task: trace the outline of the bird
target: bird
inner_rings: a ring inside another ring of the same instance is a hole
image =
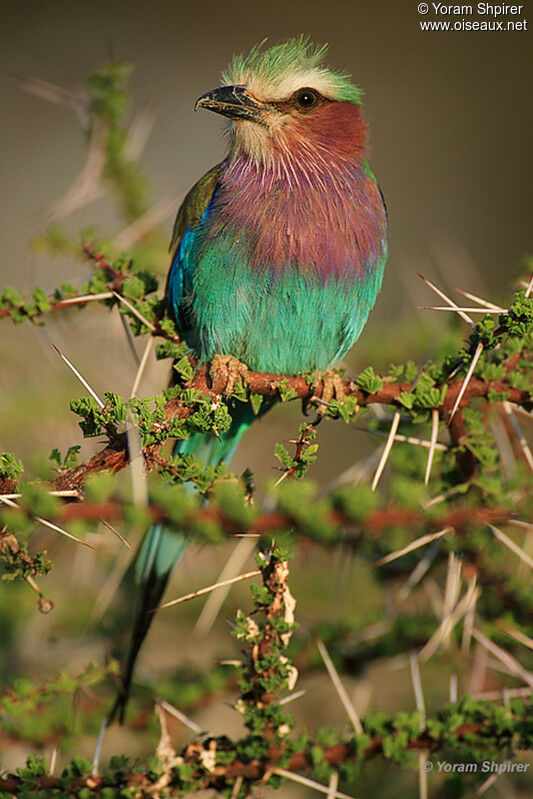
[[[369,165],[367,145],[368,127],[362,112],[362,94],[349,75],[326,66],[327,45],[316,46],[303,34],[268,47],[265,39],[247,54],[234,56],[218,87],[202,95],[194,106],[223,116],[227,121],[228,144],[226,157],[203,175],[187,194],[177,214],[171,241],[171,262],[166,289],[167,309],[179,332],[200,363],[217,363],[230,381],[246,370],[291,375],[309,371],[327,374],[358,339],[381,288],[387,253],[388,221],[384,198]],[[122,674],[122,686],[109,718],[123,720],[136,659],[167,584],[188,543],[187,531],[171,530],[159,524],[148,529],[133,566],[138,595],[130,648]],[[175,453],[193,454],[208,464],[229,463],[243,435],[256,417],[247,403],[229,407],[232,419],[229,431],[217,435],[196,433],[175,445]]]

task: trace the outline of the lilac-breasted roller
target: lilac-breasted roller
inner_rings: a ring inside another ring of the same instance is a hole
[[[326,370],[349,350],[361,333],[381,286],[387,250],[387,217],[382,194],[367,162],[367,127],[361,112],[361,93],[348,76],[331,70],[324,63],[325,47],[316,48],[302,36],[265,50],[260,44],[246,56],[235,57],[223,76],[223,85],[199,97],[195,107],[211,110],[229,119],[229,146],[226,158],[207,172],[189,191],[177,215],[171,244],[172,260],[167,287],[168,310],[182,336],[202,363],[220,354],[232,356],[256,371],[290,374],[311,370]],[[135,660],[170,575],[187,544],[187,534],[155,526],[147,532],[134,567],[140,595],[132,644],[123,677],[124,689],[113,711],[124,708]],[[177,444],[176,452],[191,453],[211,464],[229,460],[254,416],[249,407],[239,404],[231,410],[233,420],[229,431],[220,438],[195,434]]]

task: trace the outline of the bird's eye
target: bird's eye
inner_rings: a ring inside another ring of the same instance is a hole
[[[306,110],[312,108],[317,105],[319,97],[318,93],[313,89],[308,88],[304,88],[299,90],[295,93],[295,99],[297,103],[301,108]]]

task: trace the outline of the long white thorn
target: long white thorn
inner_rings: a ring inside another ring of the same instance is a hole
[[[271,773],[300,784],[310,788],[316,791],[327,795],[329,792],[329,787],[321,784],[308,778],[293,772],[278,767],[273,769]],[[354,799],[356,798],[335,790],[333,795],[333,799]]]
[[[456,303],[452,300],[438,288],[429,280],[419,273],[419,275],[424,282],[439,296],[452,308],[454,308],[459,314],[459,316],[471,326],[475,326],[472,320],[467,314],[460,310]]]
[[[223,590],[219,590],[215,593],[211,593],[206,601],[196,622],[193,632],[204,636],[209,633],[232,586],[228,586]],[[256,538],[241,538],[233,550],[217,579],[218,582],[233,578],[240,573],[256,545]]]
[[[514,415],[512,407],[508,401],[504,401],[503,404],[504,410],[514,428],[518,438],[522,451],[531,471],[533,471],[533,455],[521,428]]]
[[[426,768],[427,757],[424,752],[420,752],[418,757],[419,767],[419,799],[427,799],[428,795],[428,774]]]
[[[525,297],[528,299],[533,289],[533,275],[527,285],[527,287],[525,293]]]
[[[134,504],[138,507],[146,507],[148,503],[148,493],[146,479],[145,463],[140,434],[138,428],[130,416],[128,426],[126,431],[130,461],[130,470],[132,485],[132,495]]]
[[[156,700],[158,705],[171,715],[179,720],[190,729],[197,734],[201,734],[203,731],[199,726],[179,710],[168,702],[160,700]]]
[[[154,344],[154,337],[150,336],[146,344],[135,378],[130,395],[130,399],[135,398],[144,372],[148,361],[149,356]]]
[[[449,697],[449,702],[453,703],[457,702],[457,673],[453,672],[450,674]]]
[[[394,438],[395,441],[416,445],[427,448],[431,448],[431,441],[412,436],[407,436],[403,434],[396,434]],[[365,432],[370,432],[375,435],[388,437],[388,433],[375,430],[367,430],[369,429],[355,427],[354,429],[361,430]],[[441,451],[448,451],[449,447],[443,443],[437,442],[434,449]]]
[[[243,782],[243,776],[238,776],[235,781],[230,799],[238,799]]]
[[[439,428],[439,414],[437,409],[432,409],[432,426],[430,444],[424,482],[427,487],[428,484],[436,447]]]
[[[482,647],[492,654],[512,672],[533,688],[533,675],[521,666],[519,662],[509,653],[501,647],[497,645],[481,632],[477,628],[473,628],[472,633],[473,637],[480,643]]]
[[[492,786],[500,776],[500,774],[496,773],[488,777],[476,791],[473,795],[472,799],[478,799],[486,793]]]
[[[452,630],[461,619],[467,613],[469,608],[476,602],[479,594],[479,589],[477,589],[475,584],[470,584],[464,596],[450,612],[445,615],[437,629],[419,653],[420,660],[427,661],[437,650],[441,644],[448,641]]]
[[[363,734],[364,731],[359,717],[344,687],[336,669],[322,640],[317,637],[316,644],[336,691],[344,707],[356,734]]]
[[[53,776],[54,774],[57,761],[58,750],[59,748],[58,744],[56,743],[53,748],[51,755],[50,760],[48,771],[48,776]]]
[[[483,350],[483,344],[479,341],[470,365],[454,404],[448,423],[449,424],[452,420],[457,410],[472,376]]]
[[[79,295],[74,297],[62,299],[56,302],[61,307],[65,307],[78,304],[84,304],[93,301],[99,301],[112,298],[114,294],[110,291],[101,293],[88,295]]]
[[[413,588],[417,585],[427,572],[440,549],[441,545],[440,541],[437,541],[424,555],[420,560],[415,568],[407,580],[399,590],[397,596],[397,602],[403,602],[407,597]]]
[[[489,309],[495,310],[499,310],[499,306],[498,306],[475,295],[464,290],[459,288],[455,288],[455,291],[459,293],[463,296]]]
[[[371,490],[375,491],[390,453],[399,424],[400,420],[400,412],[396,411],[394,414],[387,441],[373,479]]]
[[[492,313],[507,313],[507,309],[499,308],[498,307],[492,308],[462,307],[434,306],[417,306],[417,310],[427,310],[445,312],[454,312],[459,314],[474,313],[486,315]]]
[[[102,723],[100,729],[97,741],[93,758],[92,767],[92,775],[96,776],[98,773],[99,764],[101,751],[103,743],[104,737],[107,727],[108,721],[106,717]]]
[[[336,771],[331,774],[331,776],[329,781],[327,799],[334,799],[337,794],[337,791],[339,779],[339,775],[337,771]]]
[[[89,384],[83,377],[66,356],[60,351],[56,345],[52,344],[53,348],[55,349],[58,354],[71,370],[82,384],[87,390],[96,402],[102,410],[105,406],[103,402]]]
[[[75,489],[73,490],[68,490],[48,491],[47,493],[51,496],[62,498],[77,498],[81,499],[80,492]],[[13,500],[20,498],[22,495],[19,493],[1,494],[0,497],[1,497]]]
[[[444,597],[443,604],[443,617],[449,616],[456,604],[460,593],[461,575],[462,566],[460,558],[452,550],[449,555]]]
[[[281,699],[278,703],[280,705],[284,705],[289,703],[307,694],[307,689],[302,689],[293,693]]]
[[[155,326],[144,317],[127,299],[117,292],[113,291],[113,295],[131,311],[152,333],[156,332]]]
[[[140,363],[140,359],[135,346],[134,341],[133,335],[129,323],[128,319],[123,313],[122,315],[119,311],[118,315],[125,333],[129,348],[136,363],[138,368]]]
[[[416,707],[420,714],[419,728],[422,732],[426,723],[426,708],[422,684],[419,667],[419,661],[416,654],[410,653],[409,660],[410,670],[414,693],[415,697]],[[427,773],[425,769],[425,765],[427,758],[425,752],[420,752],[418,760],[419,764],[419,799],[427,799],[428,794]]]
[[[103,519],[99,519],[99,521],[113,533],[127,548],[132,549],[131,545],[123,535],[107,521]]]
[[[469,580],[469,591],[472,591],[472,599],[464,616],[462,637],[461,644],[461,650],[464,654],[469,651],[473,628],[474,626],[477,600],[479,596],[479,592],[474,590],[477,582],[477,576],[475,575]]]
[[[533,639],[522,632],[511,627],[507,625],[504,625],[504,629],[506,633],[527,647],[533,650]]]
[[[497,528],[490,524],[488,525],[495,537],[512,551],[526,564],[533,569],[533,558],[531,557],[507,535]]]
[[[419,666],[419,660],[416,654],[411,653],[409,657],[410,670],[415,698],[416,706],[421,715],[420,725],[420,729],[424,728],[426,720],[426,709],[420,673]]]
[[[494,691],[490,691],[479,693],[474,693],[472,694],[474,698],[490,701],[495,701],[503,699],[503,690],[498,690]],[[527,696],[531,696],[533,692],[531,687],[526,687],[522,688],[506,689],[506,693],[509,698],[513,698]]]
[[[451,527],[447,527],[437,533],[427,534],[422,536],[401,549],[382,557],[374,563],[374,568],[383,565],[403,556],[406,554],[442,537],[453,530]]]
[[[262,570],[257,569],[227,580],[216,583],[165,603],[155,608],[153,612],[182,603],[206,594],[218,588],[224,587],[241,581],[247,579],[260,575]]]
[[[77,537],[51,522],[39,516],[35,516],[35,520],[43,525],[56,532],[58,532],[68,538],[91,549],[95,548],[85,541]],[[0,495],[0,501],[13,508],[20,509],[20,506],[15,502],[9,499],[5,496]]]
[[[439,504],[460,491],[463,488],[455,486],[447,491],[429,500],[422,506],[424,510],[434,505]]]

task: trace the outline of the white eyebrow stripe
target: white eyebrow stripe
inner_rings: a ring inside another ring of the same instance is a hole
[[[256,75],[250,75],[246,83],[248,89],[259,99],[267,101],[278,101],[287,99],[297,90],[301,88],[313,88],[328,99],[333,99],[335,88],[335,82],[320,70],[301,71],[287,74],[277,81],[271,81]]]

